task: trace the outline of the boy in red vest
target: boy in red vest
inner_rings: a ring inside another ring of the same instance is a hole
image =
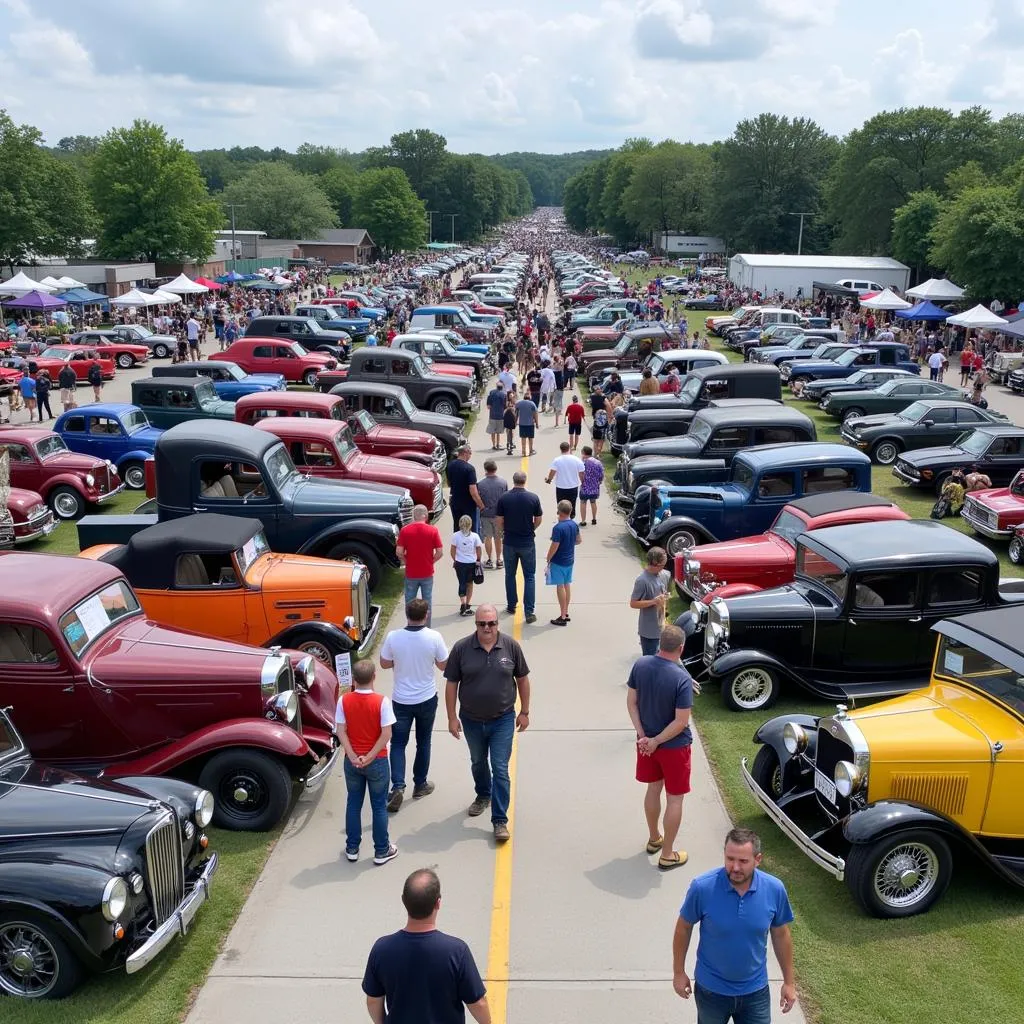
[[[375,865],[383,865],[398,855],[398,849],[389,839],[387,804],[390,777],[388,745],[396,718],[390,699],[374,690],[375,666],[371,659],[357,661],[353,668],[353,690],[342,695],[337,708],[338,733],[346,754],[345,777],[347,792],[346,821],[346,857],[351,863],[358,860],[362,833],[361,814],[367,790],[370,798]]]

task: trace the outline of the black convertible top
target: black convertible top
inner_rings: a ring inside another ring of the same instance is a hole
[[[835,491],[818,494],[795,500],[789,504],[804,512],[812,518],[831,513],[855,508],[885,506],[892,505],[891,501],[873,494],[853,491]]]
[[[998,661],[1024,676],[1024,654],[1022,650],[1022,627],[1024,623],[1024,603],[1013,606],[962,615],[953,619],[940,621],[933,626],[933,630],[958,640]]]

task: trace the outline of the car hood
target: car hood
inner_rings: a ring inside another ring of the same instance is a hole
[[[383,514],[389,517],[397,512],[399,499],[407,494],[407,488],[369,481],[336,480],[317,477],[304,477],[292,484],[295,503],[302,505],[302,514],[318,514],[338,518],[340,505],[348,511],[348,518],[365,515]]]
[[[32,508],[44,503],[41,495],[33,491],[21,488],[12,487],[9,491],[7,506],[12,512],[16,512],[25,517]]]
[[[435,441],[434,436],[421,430],[376,424],[370,433],[369,440],[373,443],[380,443],[403,448],[421,448],[428,452],[433,450]]]
[[[765,622],[782,619],[811,617],[811,606],[799,588],[790,585],[787,585],[750,594],[732,597],[727,599],[729,613],[731,623],[742,622]]]
[[[932,463],[946,461],[954,463],[972,463],[977,461],[977,456],[973,456],[959,448],[952,446],[937,446],[907,451],[900,453],[899,460],[915,466],[923,465],[927,466]]]
[[[801,362],[800,369],[801,373],[824,373],[833,372],[837,374],[841,374],[844,368],[833,361],[806,359]]]
[[[203,415],[211,417],[224,418],[234,420],[235,412],[235,402],[221,399],[213,399],[202,406]]]
[[[776,569],[793,564],[795,557],[794,549],[773,532],[726,541],[703,545],[693,551],[693,557],[701,563],[702,573],[709,572],[719,581],[735,582],[738,572],[744,577],[750,575],[759,575],[766,569]]]
[[[284,376],[280,374],[270,373],[254,373],[252,374],[247,374],[242,381],[237,381],[234,383],[244,384],[249,383],[253,384],[268,385],[278,388],[283,387],[286,382]]]
[[[453,432],[458,436],[463,436],[465,429],[465,421],[460,417],[443,414],[422,410],[416,410],[409,420],[413,423],[427,425],[440,429]]]
[[[700,467],[717,461],[699,459],[700,447],[695,444],[685,447],[686,437],[678,439],[680,449],[669,453],[654,453],[632,457],[629,463],[630,471],[638,475],[673,471],[685,468],[679,460],[685,460],[687,466],[693,466]],[[718,466],[725,465],[719,461]]]
[[[83,454],[71,452],[65,452],[49,456],[43,461],[43,465],[50,471],[68,471],[93,472],[105,464],[104,460]]]
[[[253,567],[254,581],[257,575],[259,584],[265,594],[273,594],[277,599],[283,594],[295,594],[307,598],[314,592],[318,593],[325,589],[350,591],[352,583],[353,564],[325,558],[292,554],[272,553],[259,560]]]
[[[835,388],[845,392],[856,390],[860,390],[856,385],[852,385],[844,378],[821,378],[808,385],[808,388],[817,392],[823,392]]]
[[[660,421],[664,421],[667,417],[674,420],[679,418],[690,420],[696,415],[696,411],[670,395],[656,395],[652,396],[644,396],[636,401],[646,403],[649,397],[653,401],[649,404],[641,404],[638,408],[629,410],[628,417],[630,422],[643,423],[656,423]],[[654,404],[660,399],[660,404]]]
[[[892,413],[886,414],[882,413],[862,416],[857,418],[854,423],[858,432],[870,428],[879,428],[908,427],[916,425]]]
[[[151,426],[147,426],[131,434],[126,442],[139,447],[152,449],[164,431],[160,428]],[[227,403],[232,405],[233,408],[233,403]]]
[[[974,501],[987,509],[999,512],[1019,512],[1024,509],[1024,499],[1013,494],[1008,487],[969,492],[969,497]]]
[[[351,455],[347,468],[371,482],[378,481],[401,488],[415,487],[432,488],[439,478],[434,471],[410,461],[383,456],[364,454]]]
[[[595,360],[612,359],[618,358],[617,354],[613,348],[608,348],[604,349],[594,349],[584,353],[582,359],[588,363]]]

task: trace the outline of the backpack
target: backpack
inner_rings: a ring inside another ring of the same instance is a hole
[[[935,503],[932,508],[930,515],[931,519],[938,520],[943,519],[949,515],[951,510],[951,501],[947,498],[939,498]]]

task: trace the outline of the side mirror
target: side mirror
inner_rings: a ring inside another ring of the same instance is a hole
[[[934,421],[931,419],[926,419],[922,421],[922,425],[927,428],[934,426]]]

